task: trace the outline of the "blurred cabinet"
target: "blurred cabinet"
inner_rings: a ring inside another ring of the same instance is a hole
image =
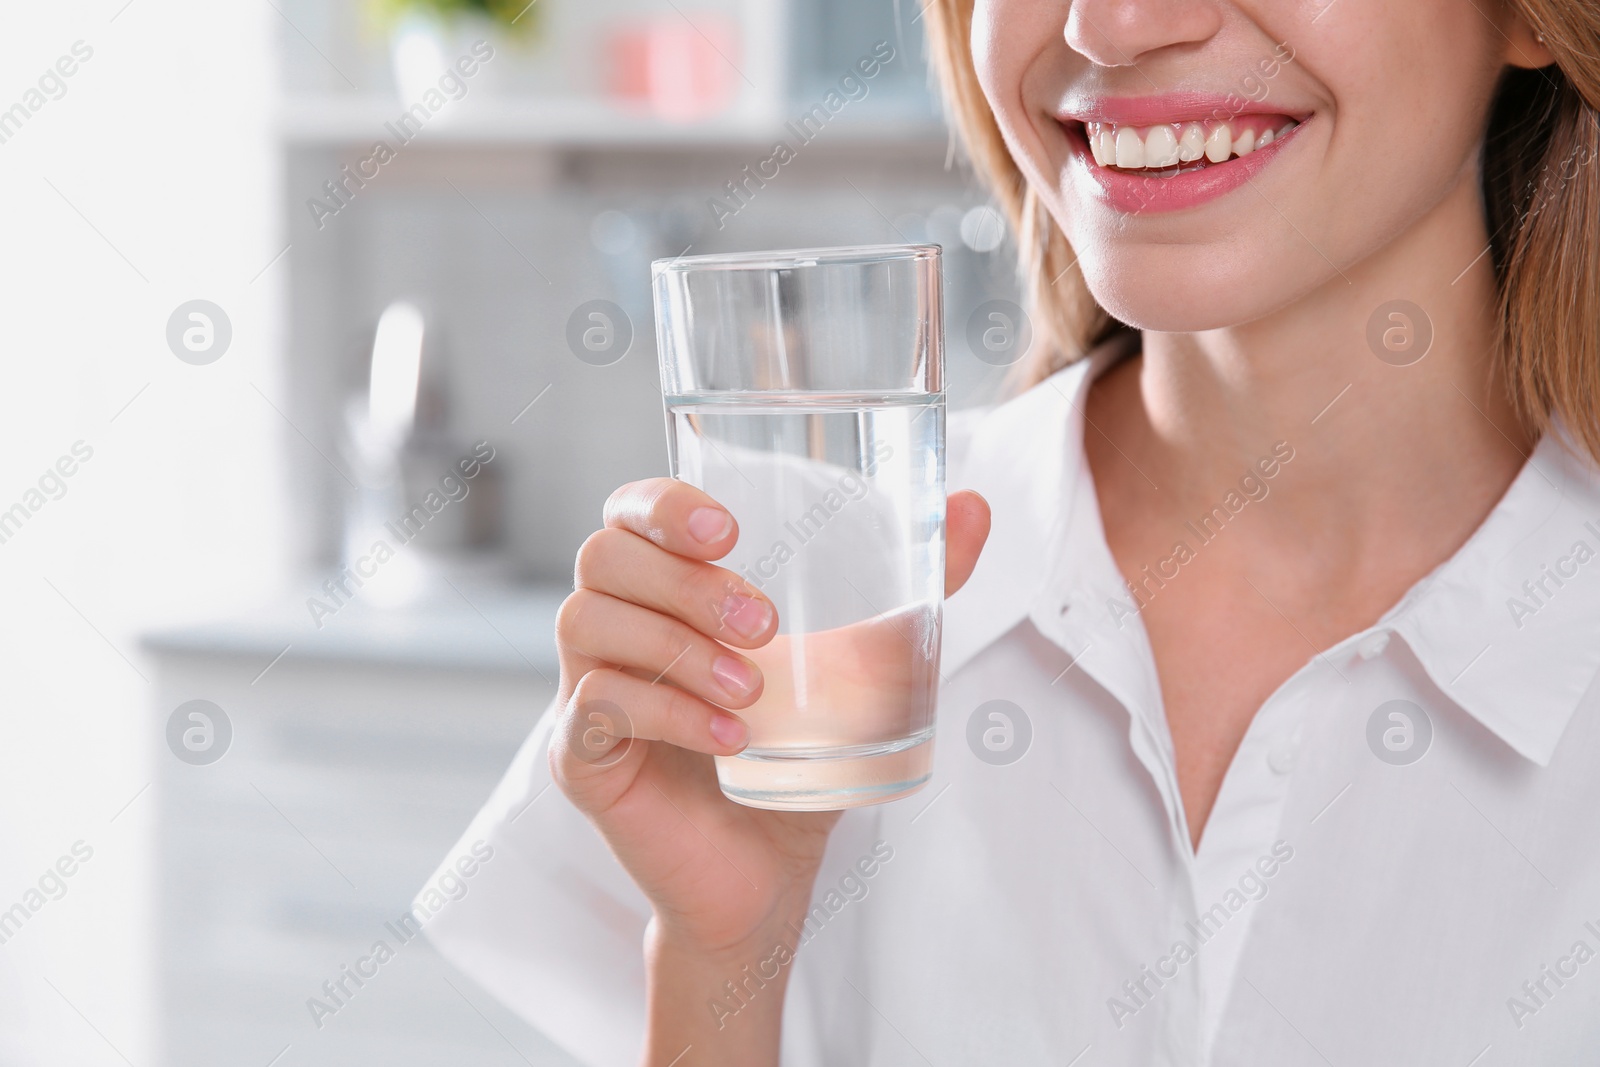
[[[392,929],[485,799],[552,694],[548,642],[532,643],[554,601],[539,599],[516,625],[505,603],[478,622],[413,620],[397,636],[397,615],[369,630],[368,654],[361,653],[362,627],[347,624],[339,644],[270,661],[284,642],[304,634],[274,616],[151,638],[159,673],[152,734],[160,737],[174,708],[200,698],[222,708],[232,731],[223,757],[194,766],[162,751],[154,793],[161,810],[157,897],[161,1027],[165,1067],[198,1067],[232,1063],[280,1067],[498,1065],[564,1066],[573,1062],[441,960],[422,936],[402,941]],[[358,988],[344,976],[381,939],[395,954]],[[322,984],[343,981],[348,991],[331,1016],[307,1006],[312,998],[335,1005]],[[452,664],[451,648],[469,650]]]

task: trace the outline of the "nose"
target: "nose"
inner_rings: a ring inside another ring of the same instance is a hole
[[[1204,42],[1215,34],[1221,26],[1222,16],[1215,0],[1072,0],[1064,33],[1068,46],[1098,65],[1108,67],[1136,65],[1143,56],[1166,47]]]

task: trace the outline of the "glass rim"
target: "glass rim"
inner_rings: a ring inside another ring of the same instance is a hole
[[[693,271],[722,271],[792,269],[816,266],[939,259],[942,251],[941,245],[924,243],[860,245],[710,254],[657,259],[651,263],[652,278],[669,273],[685,273]]]

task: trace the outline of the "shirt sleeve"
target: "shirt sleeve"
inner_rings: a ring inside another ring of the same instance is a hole
[[[631,1067],[637,1062],[644,1035],[645,982],[642,947],[650,906],[599,835],[553,784],[546,753],[556,717],[554,705],[546,710],[484,807],[412,906],[431,942],[445,958],[571,1055],[590,1067]]]

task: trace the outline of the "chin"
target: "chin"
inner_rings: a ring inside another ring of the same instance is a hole
[[[1316,255],[1303,241],[1298,249],[1261,234],[1249,240],[1214,244],[1128,244],[1114,236],[1074,246],[1089,249],[1078,261],[1088,288],[1098,303],[1117,320],[1140,329],[1171,333],[1224,329],[1257,320],[1294,302],[1338,274],[1324,261],[1308,262],[1305,254]]]
[[[1121,322],[1140,329],[1168,333],[1209,331],[1234,326],[1258,318],[1272,310],[1273,301],[1244,297],[1245,292],[1260,290],[1254,282],[1228,276],[1230,272],[1211,273],[1204,276],[1172,269],[1172,256],[1163,255],[1159,264],[1138,263],[1151,257],[1130,257],[1136,262],[1114,265],[1090,265],[1084,275],[1090,291],[1102,308]]]

